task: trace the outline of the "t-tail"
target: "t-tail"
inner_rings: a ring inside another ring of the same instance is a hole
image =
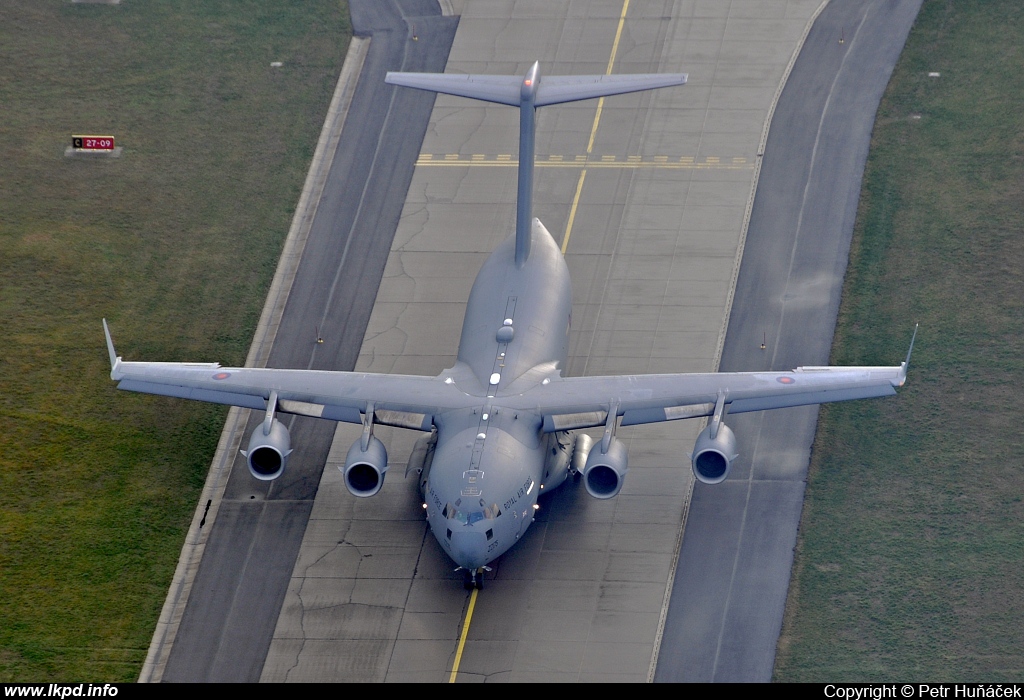
[[[386,83],[520,107],[520,128],[515,260],[517,267],[521,267],[529,257],[532,231],[532,201],[535,146],[535,112],[537,107],[684,84],[688,78],[686,74],[647,74],[580,76],[541,76],[538,61],[522,76],[509,76],[388,72]]]

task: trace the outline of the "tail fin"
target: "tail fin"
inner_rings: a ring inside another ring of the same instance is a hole
[[[520,107],[520,133],[516,233],[516,266],[522,266],[530,254],[535,136],[535,111],[537,107],[683,84],[687,81],[687,74],[654,74],[540,77],[539,62],[535,62],[523,77],[505,76],[388,72],[385,83]]]

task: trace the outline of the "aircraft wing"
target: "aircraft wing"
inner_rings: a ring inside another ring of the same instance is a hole
[[[521,395],[522,407],[536,410],[544,416],[544,431],[549,432],[604,426],[611,411],[622,417],[620,425],[634,425],[714,415],[719,401],[729,414],[893,395],[905,381],[910,357],[909,351],[906,360],[899,366],[877,367],[799,367],[791,371],[771,372],[676,374],[562,378],[551,378],[542,391]]]
[[[799,367],[791,371],[603,376],[562,378],[551,366],[552,375],[529,392],[503,396],[501,404],[542,414],[544,431],[553,432],[603,426],[613,410],[624,426],[714,415],[719,401],[729,414],[893,395],[905,381],[914,339],[906,359],[900,366],[824,367]],[[277,411],[359,424],[362,414],[372,407],[377,424],[430,431],[435,414],[476,404],[481,399],[459,390],[457,383],[438,377],[310,370],[253,368],[225,368],[216,363],[126,362],[117,356],[105,320],[104,329],[112,368],[111,375],[119,389],[264,410],[275,393]]]
[[[126,362],[116,355],[105,320],[104,327],[111,364],[111,377],[124,390],[265,410],[272,393],[277,394],[276,411],[360,424],[362,414],[372,405],[376,423],[426,431],[431,429],[434,414],[474,402],[454,385],[436,377],[310,370],[221,367],[218,363]]]

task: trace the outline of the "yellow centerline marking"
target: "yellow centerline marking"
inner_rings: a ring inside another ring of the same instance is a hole
[[[586,174],[586,167],[581,171],[573,201],[573,205],[570,210],[569,217],[566,226],[566,232],[561,249],[564,255],[570,233],[572,229],[577,208],[576,203],[579,201]]]
[[[455,683],[471,620],[477,597],[478,589],[474,588],[471,595],[463,627],[452,668],[449,683]],[[580,197],[583,183],[586,173],[585,163],[578,183],[561,249],[564,254],[571,232],[571,228]],[[611,73],[630,0],[624,0],[611,54],[606,71],[606,75]],[[600,98],[598,104],[597,111],[588,143],[587,154],[591,153],[603,105],[604,98]],[[558,166],[572,166],[576,164],[562,163],[549,163]],[[484,163],[477,161],[474,165],[483,165]]]
[[[474,588],[471,594],[461,635],[458,644],[452,670],[449,679],[449,683],[455,683],[470,625],[478,593],[478,589]]]
[[[624,169],[652,168],[663,169],[701,169],[734,170],[752,169],[754,165],[743,158],[733,158],[725,162],[708,159],[703,162],[698,162],[693,158],[684,157],[670,162],[667,156],[656,156],[649,161],[631,155],[627,161],[617,160],[615,156],[606,156],[599,160],[588,159],[584,156],[578,156],[573,160],[563,160],[552,159],[535,162],[535,168],[547,168]],[[416,162],[417,167],[503,167],[516,168],[519,161],[511,160],[482,160],[475,157],[471,159],[448,159],[443,161],[431,158],[427,153]]]
[[[586,164],[580,173],[575,195],[572,203],[561,247],[562,255],[566,252],[581,195],[582,189],[586,174]],[[624,0],[612,47],[611,53],[606,70],[606,75],[611,75],[629,4],[629,0]],[[598,99],[597,108],[588,143],[586,154],[588,158],[592,151],[598,127],[603,109],[604,97]]]

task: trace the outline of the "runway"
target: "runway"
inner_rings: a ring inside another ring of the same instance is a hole
[[[382,494],[364,501],[348,496],[336,467],[356,433],[300,419],[291,427],[296,454],[283,480],[259,489],[236,461],[162,679],[167,680],[503,681],[548,680],[767,680],[770,675],[802,497],[806,452],[768,439],[797,432],[812,439],[814,418],[800,415],[796,424],[731,422],[750,461],[739,464],[726,485],[692,491],[688,455],[700,426],[680,423],[619,430],[630,449],[630,472],[620,496],[599,502],[571,483],[548,496],[533,528],[497,565],[485,591],[471,599],[423,523],[414,481],[401,479],[414,436],[380,430],[393,461]],[[804,49],[814,70],[792,69],[793,105],[809,102],[802,90],[823,80],[814,144],[807,153],[805,112],[778,109],[793,132],[773,129],[759,166],[764,125],[792,57],[819,2],[629,3],[453,3],[461,18],[419,19],[427,3],[398,3],[415,22],[416,40],[400,36],[405,70],[438,70],[439,45],[454,32],[448,72],[520,73],[536,59],[547,74],[689,71],[687,87],[576,105],[540,111],[535,213],[565,245],[575,296],[569,375],[714,370],[762,368],[743,364],[752,325],[772,343],[772,367],[818,364],[802,351],[828,350],[832,320],[821,330],[846,264],[812,244],[831,277],[822,282],[804,267],[804,251],[766,224],[798,236],[826,221],[852,229],[860,176],[864,154],[877,99],[869,110],[856,62],[878,58],[873,41],[887,42],[894,61],[919,3],[846,2],[833,17],[827,7]],[[386,100],[362,123],[346,122],[360,137],[341,140],[351,162],[368,168],[357,197],[317,212],[326,229],[321,249],[312,232],[277,336],[292,343],[273,347],[271,366],[344,369],[360,320],[369,317],[357,369],[434,375],[452,363],[468,289],[481,262],[514,225],[516,111],[439,97],[433,110],[420,93],[375,90],[365,67],[356,100]],[[367,138],[374,119],[398,135]],[[807,203],[838,203],[843,219]],[[330,182],[354,182],[336,162]],[[309,320],[324,329],[325,345],[316,346]],[[784,258],[795,262],[786,276],[771,267]],[[775,193],[803,195],[799,204],[770,198]],[[371,314],[366,299],[384,272]],[[763,287],[763,278],[781,282],[781,290]],[[421,109],[425,134],[412,128]],[[762,182],[750,207],[758,166]],[[762,505],[782,503],[785,517]],[[837,21],[847,42],[832,38]],[[869,77],[884,88],[888,73]]]
[[[730,8],[700,6],[674,17],[671,3],[631,5],[619,32],[622,2],[532,6],[474,3],[465,6],[447,68],[449,72],[522,72],[535,57],[548,73],[604,73],[611,58],[614,72],[689,71],[692,80],[685,88],[605,100],[598,120],[594,103],[540,110],[538,135],[537,215],[559,239],[568,236],[567,255],[575,296],[569,375],[712,370],[722,336],[764,121],[782,75],[810,18],[761,17],[749,3]],[[612,501],[596,502],[573,484],[551,494],[524,540],[499,562],[478,599],[459,655],[469,598],[421,521],[414,484],[396,482],[415,435],[382,434],[395,463],[383,492],[368,502],[348,497],[336,468],[358,431],[344,426],[339,430],[262,677],[266,680],[337,680],[440,681],[450,679],[457,660],[459,681],[580,680],[645,681],[651,676],[676,549],[692,486],[687,456],[700,425],[674,424],[619,431],[629,444],[631,467],[623,492]],[[466,298],[477,268],[513,225],[515,111],[440,97],[435,106],[358,365],[368,371],[435,374],[452,364]]]
[[[293,282],[281,292],[286,301],[280,320],[269,323],[277,341],[265,346],[264,361],[272,367],[352,370],[391,241],[377,232],[394,230],[433,101],[427,94],[399,93],[378,89],[387,70],[443,70],[458,18],[442,17],[433,0],[355,1],[351,3],[354,31],[366,44],[355,92],[320,199],[310,210],[309,232]],[[296,417],[287,423],[297,449],[284,476],[271,483],[252,480],[237,449],[259,421],[255,417],[244,425],[232,425],[231,417],[218,457],[229,464],[227,483],[202,504],[196,518],[211,521],[203,530],[193,526],[193,562],[176,600],[165,608],[143,675],[143,680],[252,682],[259,679],[335,430],[332,423]],[[421,41],[408,42],[412,23]],[[328,339],[322,346],[314,342],[318,331]]]
[[[720,368],[724,371],[752,371],[828,364],[870,137],[878,105],[921,4],[920,0],[895,2],[830,2],[815,22],[778,103],[766,147]],[[740,456],[729,479],[716,487],[696,484],[683,544],[657,672],[656,681],[769,681],[783,616],[818,409],[809,407],[735,416],[729,420],[739,440]],[[890,358],[877,358],[878,363],[898,363],[906,349],[894,347]]]

